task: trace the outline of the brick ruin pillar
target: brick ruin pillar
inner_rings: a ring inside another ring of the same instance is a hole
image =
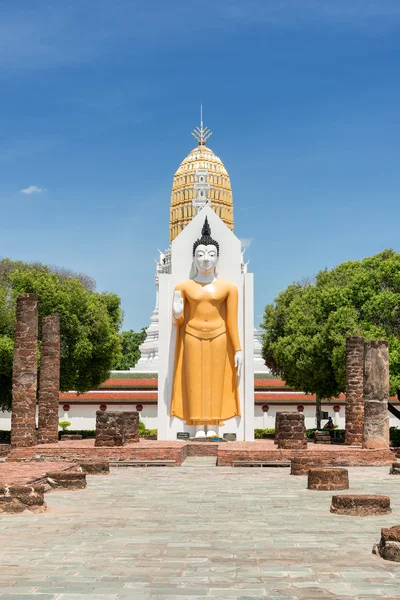
[[[96,411],[96,433],[95,446],[109,446],[107,447],[122,446],[125,444],[124,419],[122,412],[112,411]]]
[[[36,405],[37,383],[37,347],[38,325],[38,299],[36,294],[24,294],[17,297],[16,316],[16,327],[14,349],[12,389],[11,443],[13,447],[25,447],[34,446],[36,442]]]
[[[59,403],[60,373],[60,316],[56,313],[43,318],[42,327],[42,347],[40,368],[39,399],[38,443],[54,443],[58,441]]]
[[[122,446],[128,443],[132,443],[139,442],[139,411],[120,411],[96,411],[96,435],[95,446]]]
[[[385,341],[371,341],[365,343],[364,354],[364,418],[363,447],[370,449],[389,448],[389,416],[388,412],[389,390],[389,360],[388,343]]]
[[[346,338],[346,394],[345,417],[345,445],[362,445],[364,421],[363,371],[364,353],[364,338],[359,336],[355,336]]]
[[[125,439],[125,443],[134,443],[139,442],[139,411],[130,411],[128,412],[123,412],[124,425]]]
[[[307,441],[305,423],[305,418],[303,413],[293,412],[278,412],[276,421],[277,427],[276,431],[278,435],[278,449],[307,449]]]

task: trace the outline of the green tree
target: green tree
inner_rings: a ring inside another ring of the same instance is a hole
[[[41,335],[41,323],[44,316],[56,312],[60,313],[61,337],[61,369],[60,386],[62,391],[75,390],[81,393],[97,386],[106,379],[116,357],[120,355],[120,342],[118,332],[122,319],[119,297],[111,293],[97,293],[93,291],[94,281],[86,276],[61,269],[53,270],[45,265],[10,261],[4,258],[0,263],[0,406],[3,410],[11,407],[11,389],[15,318],[15,306],[17,295],[24,293],[37,293],[39,301],[39,342]]]
[[[146,335],[146,328],[142,328],[141,332],[136,332],[132,330],[125,331],[120,333],[121,348],[122,352],[120,356],[115,360],[113,369],[118,370],[127,370],[134,366],[138,361],[140,357],[140,353],[139,346],[145,341]]]
[[[381,253],[363,260],[346,262],[329,271],[325,269],[316,275],[315,280],[292,284],[275,299],[274,303],[266,306],[263,322],[263,355],[272,372],[281,376],[288,385],[305,392],[316,394],[318,398],[333,398],[345,391],[345,368],[346,336],[361,335],[367,340],[386,339],[389,343],[390,377],[391,394],[400,392],[400,254],[388,249]]]

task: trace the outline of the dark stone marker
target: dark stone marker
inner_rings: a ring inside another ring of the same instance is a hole
[[[24,294],[17,297],[16,316],[16,325],[13,368],[12,391],[11,444],[14,448],[34,446],[36,442],[36,405],[37,383],[37,347],[38,325],[38,300],[36,294]]]
[[[223,434],[223,439],[224,439],[228,441],[236,441],[237,438],[236,433],[227,433]]]
[[[42,341],[40,371],[39,398],[38,441],[38,443],[57,443],[58,439],[59,405],[60,371],[60,316],[56,313],[43,318],[42,327]]]
[[[389,390],[389,360],[388,343],[385,341],[372,341],[365,343],[364,356],[364,418],[363,447],[370,449],[380,449],[389,448],[389,416],[388,412]]]
[[[345,418],[345,444],[362,446],[362,442],[364,422],[363,374],[364,352],[364,337],[354,336],[346,339],[346,395]]]

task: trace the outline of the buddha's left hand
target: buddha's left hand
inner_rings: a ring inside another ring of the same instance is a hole
[[[239,351],[236,351],[234,361],[235,359],[235,366],[237,370],[237,374],[239,378],[240,377],[243,361],[243,353],[241,350],[237,350]]]

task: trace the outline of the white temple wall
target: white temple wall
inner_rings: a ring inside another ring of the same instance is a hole
[[[98,405],[88,406],[79,406],[71,405],[68,413],[65,413],[61,405],[59,411],[59,420],[68,420],[71,424],[68,429],[75,430],[90,430],[96,428],[96,412],[99,408]],[[151,429],[157,428],[157,405],[145,406],[144,404],[143,409],[140,413],[140,420],[144,422],[146,428]],[[136,411],[135,405],[129,406],[125,404],[117,405],[119,404],[109,404],[106,410],[111,411],[121,412]]]
[[[94,430],[96,427],[96,412],[99,408],[98,405],[92,405],[80,406],[71,405],[70,409],[67,414],[63,409],[62,405],[59,406],[59,421],[68,421],[72,424],[67,429],[74,430]],[[157,405],[152,405],[148,406],[144,405],[143,409],[140,413],[140,420],[143,421],[147,429],[157,429]],[[11,428],[11,413],[0,411],[0,430],[9,431]],[[135,411],[135,405],[131,406],[114,404],[116,405],[108,405],[108,411]]]
[[[261,429],[271,429],[275,427],[275,418],[277,412],[297,412],[296,406],[292,405],[288,406],[282,405],[269,405],[269,409],[268,412],[262,412],[262,405],[256,405],[255,409],[254,428]],[[322,404],[322,411],[328,412],[328,416],[332,417],[334,423],[338,425],[340,429],[345,429],[345,409],[344,405],[341,405],[339,413],[335,413],[333,409],[333,404]],[[315,406],[310,406],[304,405],[305,424],[307,429],[311,429],[316,427],[315,412]],[[391,418],[390,422],[390,426],[400,426],[400,424],[398,420]],[[323,419],[322,426],[328,421],[324,420]]]
[[[70,430],[90,430],[95,429],[97,405],[76,406],[72,404],[67,418],[65,418],[65,413],[60,404],[59,413],[59,421],[66,420],[71,422]],[[269,411],[265,413],[262,411],[261,404],[254,407],[254,429],[272,429],[275,425],[275,416],[277,412],[291,411],[295,412],[297,407],[293,406],[277,405],[273,406],[269,405]],[[140,414],[140,420],[143,421],[147,429],[157,429],[157,405],[151,405],[149,406],[144,406]],[[345,407],[341,404],[339,413],[334,413],[332,404],[323,404],[322,410],[326,411],[339,426],[340,430],[345,428]],[[315,406],[305,406],[304,409],[306,428],[310,429],[315,427]],[[11,413],[0,411],[0,430],[7,431],[11,430]],[[122,411],[135,410],[135,406],[119,405],[108,405],[108,410],[114,411]],[[400,427],[400,421],[390,414],[390,427]]]
[[[4,412],[0,411],[0,430],[7,431],[11,430],[11,413],[9,412]]]

